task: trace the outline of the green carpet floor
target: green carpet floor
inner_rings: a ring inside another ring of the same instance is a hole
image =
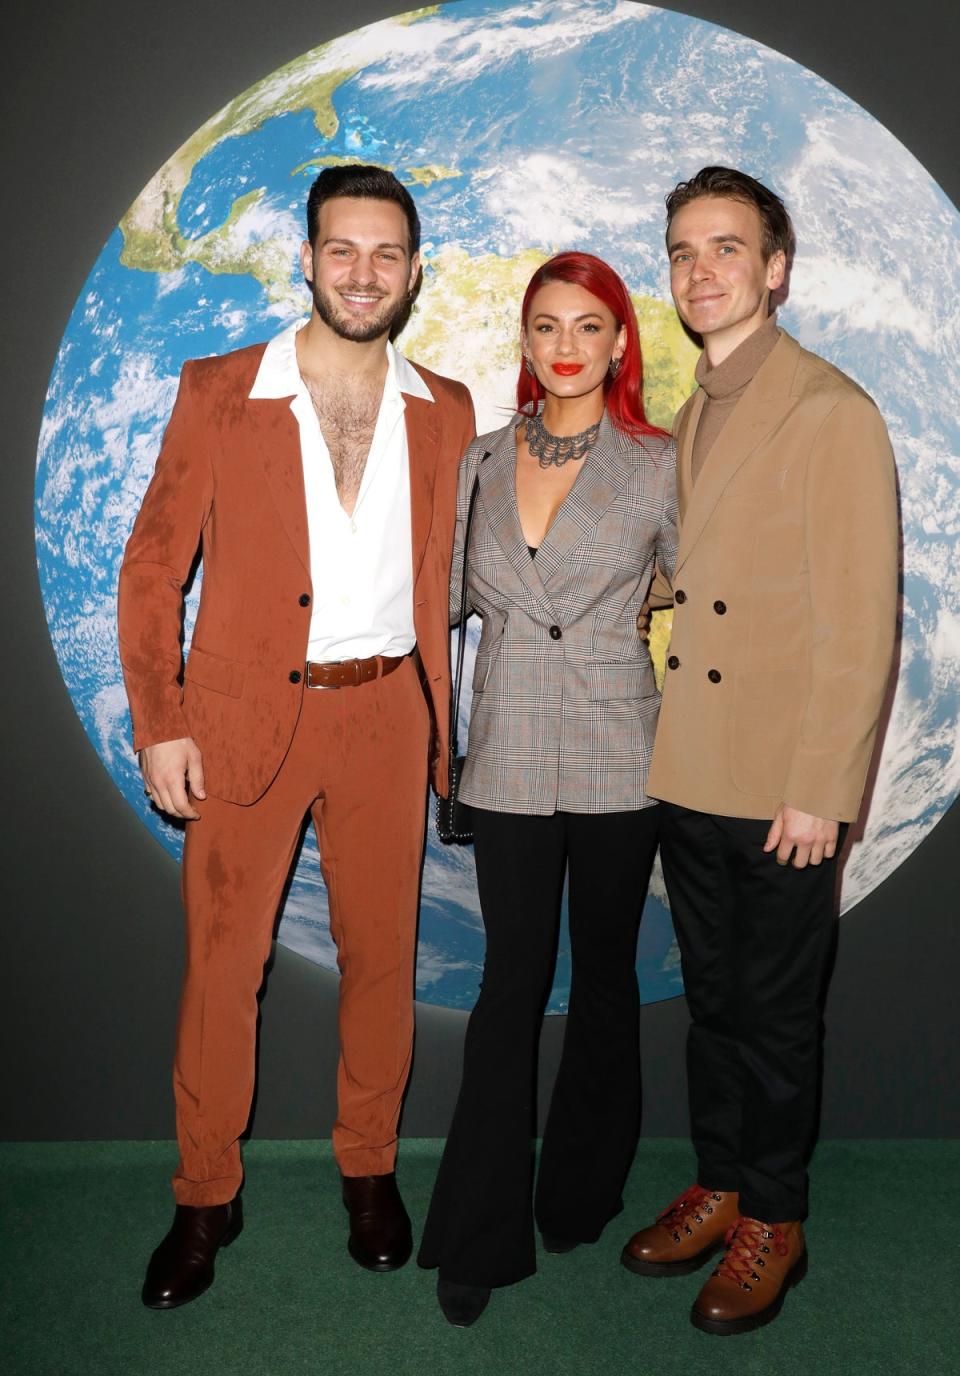
[[[322,1376],[519,1376],[564,1373],[670,1376],[674,1373],[762,1373],[766,1376],[939,1376],[960,1371],[955,1315],[960,1296],[955,1201],[960,1149],[955,1142],[829,1142],[821,1145],[814,1162],[809,1275],[789,1296],[778,1322],[749,1336],[715,1340],[688,1325],[687,1311],[703,1276],[661,1280],[635,1278],[617,1263],[623,1241],[692,1178],[692,1159],[686,1143],[653,1140],[642,1143],[627,1191],[626,1210],[597,1244],[563,1256],[542,1256],[537,1276],[494,1294],[486,1315],[470,1330],[455,1330],[442,1319],[434,1299],[435,1275],[410,1266],[381,1277],[358,1269],[345,1252],[346,1228],[329,1143],[253,1143],[246,1149],[245,1232],[219,1260],[216,1285],[194,1304],[164,1314],[145,1310],[138,1295],[145,1259],[168,1225],[171,1207],[166,1182],[175,1154],[168,1143],[0,1145],[3,1203],[3,1331],[0,1370],[8,1376]],[[438,1159],[439,1142],[407,1140],[402,1147],[401,1183],[416,1227],[422,1221]]]

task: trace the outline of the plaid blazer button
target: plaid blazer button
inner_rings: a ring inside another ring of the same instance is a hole
[[[680,667],[680,663],[679,658],[675,655],[671,655],[667,660],[667,666],[669,669],[674,670]]]
[[[549,629],[549,634],[552,639],[557,640],[562,639],[562,632],[560,627],[556,625],[552,625]]]

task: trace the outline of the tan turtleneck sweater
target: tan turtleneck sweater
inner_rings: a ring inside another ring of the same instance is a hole
[[[699,359],[695,374],[697,382],[706,395],[694,438],[692,452],[692,480],[695,484],[713,445],[747,387],[780,338],[775,316],[771,315],[766,322],[753,332],[717,367],[710,368],[705,350]]]

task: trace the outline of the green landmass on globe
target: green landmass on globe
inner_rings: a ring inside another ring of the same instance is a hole
[[[422,166],[412,166],[398,170],[395,165],[371,159],[365,159],[365,164],[394,172],[404,184],[428,187],[436,181],[459,177],[463,175],[459,170],[438,164],[430,164]],[[292,169],[291,177],[307,173],[316,174],[324,168],[355,165],[359,158],[340,155],[325,155],[307,159]]]
[[[233,252],[232,231],[244,214],[262,200],[267,190],[260,187],[236,199],[223,226],[195,240],[187,240],[178,227],[179,202],[196,166],[219,142],[252,133],[276,116],[306,110],[313,111],[315,127],[323,139],[332,140],[338,131],[338,119],[333,102],[334,93],[362,69],[348,66],[325,70],[324,61],[338,41],[325,43],[288,63],[235,98],[190,137],[149,182],[119,223],[124,242],[120,260],[124,267],[146,271],[171,272],[195,261],[213,273],[249,274],[262,283],[271,300],[279,301],[289,297],[292,267],[287,252],[275,252],[271,243],[251,243]],[[440,176],[459,175],[446,168],[421,167],[409,169],[410,178],[426,186]],[[412,24],[437,12],[439,5],[417,8],[391,21],[398,24]]]

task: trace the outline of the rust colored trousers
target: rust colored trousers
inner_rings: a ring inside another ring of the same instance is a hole
[[[412,1053],[416,914],[424,838],[429,713],[413,656],[390,675],[353,688],[305,690],[301,714],[289,752],[268,791],[253,805],[241,806],[212,797],[194,803],[201,819],[188,823],[182,875],[187,928],[187,960],[179,1018],[174,1080],[180,1160],[173,1182],[177,1203],[201,1207],[231,1201],[243,1179],[239,1142],[248,1122],[254,1085],[257,1002],[277,911],[307,810],[316,828],[340,970],[338,1108],[333,1134],[334,1153],[343,1175],[384,1174],[394,1169],[398,1118]]]

